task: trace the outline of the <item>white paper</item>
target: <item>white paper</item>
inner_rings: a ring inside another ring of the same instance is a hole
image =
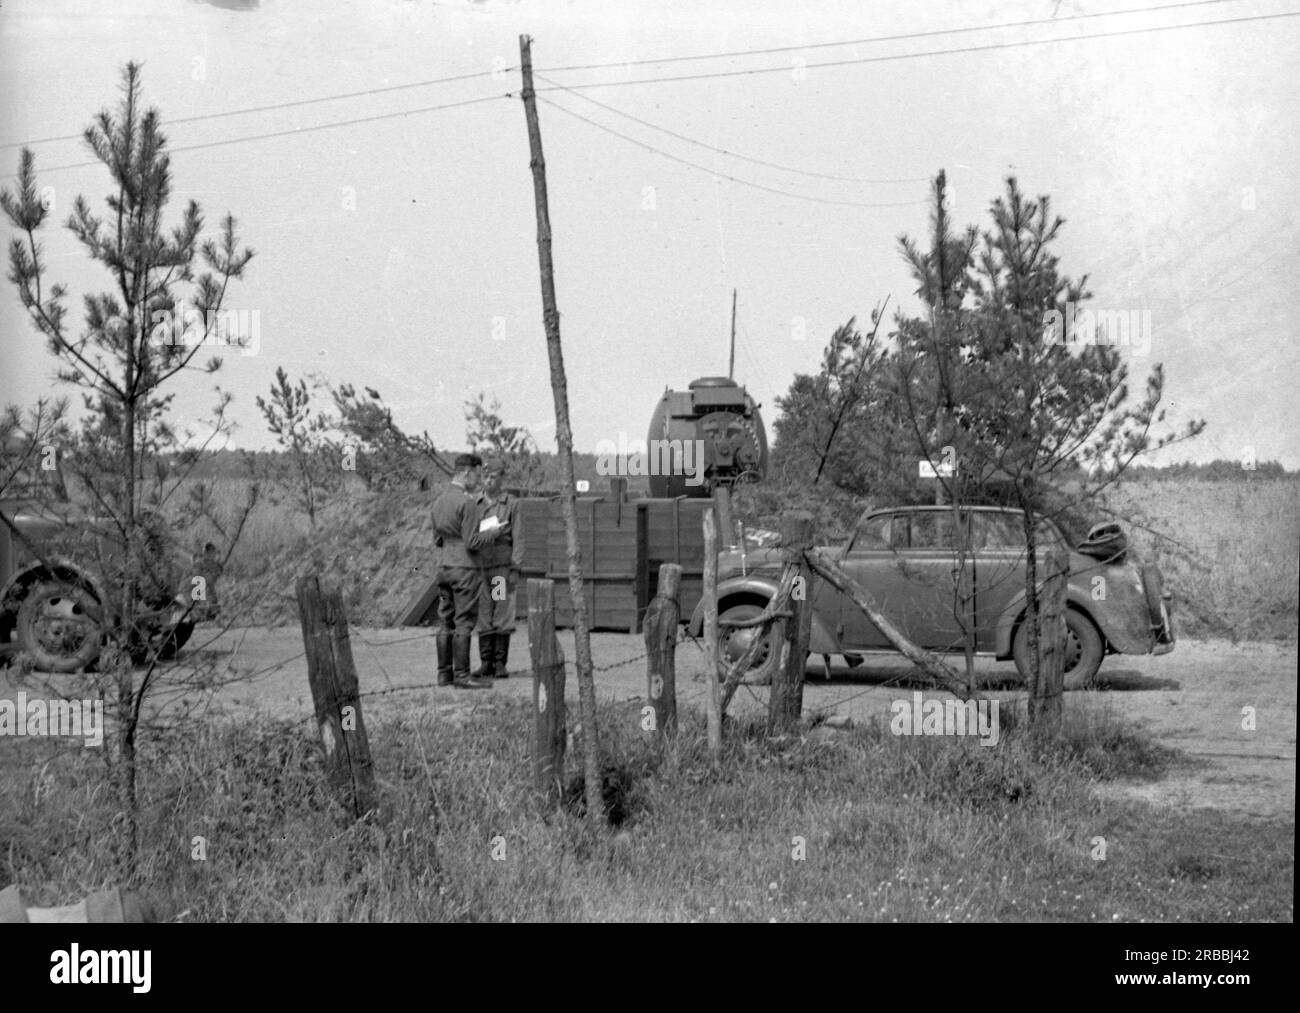
[[[498,517],[493,515],[484,518],[480,523],[478,530],[481,533],[491,532],[503,526]]]

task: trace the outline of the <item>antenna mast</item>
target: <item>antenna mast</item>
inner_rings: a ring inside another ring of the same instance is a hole
[[[729,369],[728,374],[728,379],[734,379],[735,328],[736,322],[736,289],[733,287],[733,300],[731,318],[730,343]]]

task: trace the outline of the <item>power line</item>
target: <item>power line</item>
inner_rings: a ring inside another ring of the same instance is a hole
[[[505,93],[439,105],[332,122],[318,125],[221,140],[165,149],[164,154],[171,154],[306,133],[345,126],[472,105],[510,97]],[[98,159],[44,168],[40,172],[46,173],[102,164]],[[12,179],[17,174],[9,174]]]
[[[1044,39],[1025,40],[972,46],[804,64],[797,67],[788,66],[766,67],[616,81],[589,82],[567,86],[564,90],[571,90],[733,77],[771,73],[786,73],[794,69],[813,69],[899,61],[933,56],[954,55],[1002,50],[1031,46],[1129,36],[1182,29],[1265,21],[1300,16],[1300,11],[1287,12],[1129,29]],[[550,86],[536,91],[560,90],[560,86]]]
[[[845,176],[811,171],[751,157],[714,146],[644,120],[552,81],[538,73],[538,78],[583,100],[624,118],[682,141],[729,157],[790,173],[837,181],[874,184],[927,182],[930,177],[879,179]]]
[[[906,33],[841,41],[734,51],[707,54],[545,68],[537,74],[567,71],[578,71],[730,58],[743,56],[764,55],[893,41],[900,41],[947,35],[1061,23],[1079,20],[1215,5],[1237,0],[1191,0],[1184,2],[1104,12],[1027,20],[1023,21]]]
[[[820,49],[959,34],[1126,15],[1221,4],[1238,0],[1189,0],[1185,2],[1105,12],[916,32],[832,42],[640,60],[565,66],[549,68],[548,72],[573,71],[697,61]],[[170,119],[167,124],[181,124],[349,99],[475,79],[500,73],[509,73],[518,67],[505,67],[488,70],[312,98]],[[0,144],[0,150],[18,147],[80,139],[83,134],[69,134]]]
[[[663,157],[714,176],[739,184],[783,196],[824,204],[875,209],[893,208],[915,206],[928,203],[924,200],[904,202],[870,203],[830,199],[788,191],[721,173],[707,167],[672,154],[621,133],[550,100],[541,98],[545,104],[596,128]]]
[[[168,126],[248,114],[310,105],[353,98],[394,92],[416,88],[483,77],[498,72],[494,70],[460,75],[320,97],[179,118],[166,120]],[[0,149],[80,139],[82,134],[54,136],[21,142],[0,144]],[[503,73],[514,68],[504,68]]]

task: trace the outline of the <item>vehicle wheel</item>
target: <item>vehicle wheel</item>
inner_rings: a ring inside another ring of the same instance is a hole
[[[16,631],[17,639],[37,670],[52,672],[72,672],[86,667],[98,657],[101,644],[101,626],[94,616],[97,611],[96,600],[86,588],[72,582],[58,580],[39,583],[29,591],[19,608]]]
[[[1067,629],[1064,686],[1066,690],[1084,689],[1093,685],[1104,654],[1104,645],[1100,634],[1090,619],[1076,610],[1067,608],[1065,617]],[[1013,643],[1013,658],[1022,679],[1028,680],[1030,670],[1028,658],[1028,625],[1023,621],[1018,628]]]
[[[860,667],[864,662],[864,656],[857,654],[844,654],[843,659],[850,669]]]
[[[743,682],[753,685],[768,685],[779,662],[781,652],[773,630],[769,630],[766,645],[761,648],[757,657],[745,675]],[[720,626],[719,659],[721,664],[728,667],[736,662],[748,648],[757,632],[757,628],[732,629]],[[746,620],[756,618],[763,610],[762,606],[746,603],[731,606],[720,614],[719,620]]]

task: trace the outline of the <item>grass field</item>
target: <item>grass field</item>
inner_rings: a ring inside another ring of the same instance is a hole
[[[1100,802],[1089,788],[1111,777],[1156,777],[1180,758],[1116,718],[1092,718],[1072,705],[1063,741],[1044,755],[1011,722],[997,750],[954,739],[896,738],[878,725],[769,742],[755,726],[729,730],[720,771],[710,772],[700,717],[689,712],[677,747],[660,756],[639,738],[637,707],[608,705],[600,716],[623,823],[604,835],[573,815],[538,813],[530,789],[526,705],[501,699],[483,701],[466,721],[429,708],[415,718],[370,721],[384,816],[366,823],[349,823],[326,793],[309,724],[246,723],[189,727],[149,743],[142,789],[142,881],[181,920],[397,921],[624,920],[921,920],[1235,921],[1293,919],[1293,822],[1242,822],[1214,811],[1186,815],[1137,803]],[[106,842],[113,816],[96,755],[76,748],[47,759],[50,742],[0,742],[0,847],[6,879],[33,886],[36,904],[65,903],[117,878]],[[201,837],[207,859],[194,858]]]
[[[1111,494],[1108,503],[1126,523],[1136,551],[1160,564],[1174,598],[1179,636],[1295,640],[1300,603],[1300,481],[1208,482],[1183,480],[1132,483]],[[431,553],[428,508],[432,493],[352,493],[325,507],[313,533],[285,490],[271,488],[252,514],[223,581],[223,600],[244,625],[296,622],[292,593],[293,578],[310,564],[342,587],[351,620],[362,625],[390,625],[429,575]],[[245,482],[223,479],[214,485],[214,501],[228,514],[243,500]],[[823,527],[834,523],[827,514]]]

